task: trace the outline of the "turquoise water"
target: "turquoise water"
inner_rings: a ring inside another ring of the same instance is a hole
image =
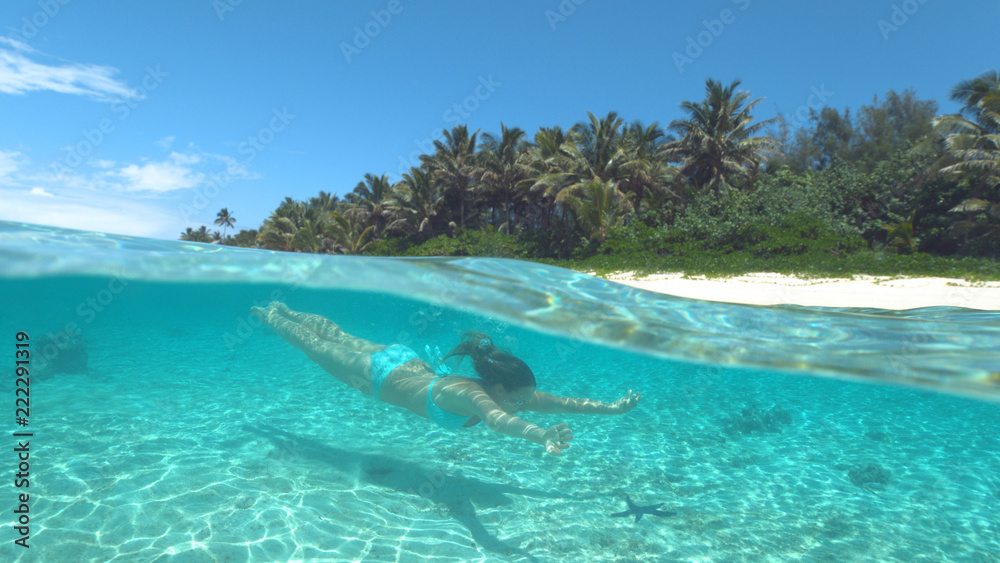
[[[0,350],[13,366],[17,331],[29,333],[33,354],[29,426],[14,425],[14,373],[5,379],[6,441],[2,561],[620,561],[996,561],[1000,555],[1000,384],[1000,312],[938,308],[901,312],[741,306],[670,298],[550,267],[500,260],[400,260],[279,254],[0,223]],[[644,393],[638,408],[623,416],[524,414],[542,428],[567,421],[576,435],[564,456],[549,456],[535,444],[496,434],[482,425],[453,432],[345,387],[248,315],[250,307],[274,300],[333,319],[350,333],[379,343],[450,349],[465,328],[485,331],[532,366],[542,391],[611,402],[632,388]],[[30,431],[30,488],[15,488],[17,431]],[[14,545],[17,493],[30,492],[30,549]],[[641,506],[662,503],[670,517],[611,518],[625,509],[626,494]]]

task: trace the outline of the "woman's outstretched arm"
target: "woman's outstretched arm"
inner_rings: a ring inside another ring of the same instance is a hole
[[[546,430],[520,418],[508,414],[501,409],[486,392],[478,390],[468,392],[468,398],[472,403],[477,414],[491,430],[510,436],[527,440],[544,446],[548,454],[557,455],[570,446],[569,442],[572,438],[572,432],[566,423],[555,425]]]
[[[525,410],[551,414],[569,413],[574,414],[606,414],[610,415],[623,414],[633,409],[638,403],[641,397],[641,393],[633,393],[631,389],[625,396],[612,403],[582,398],[570,398],[557,396],[536,390],[533,396],[524,406]]]

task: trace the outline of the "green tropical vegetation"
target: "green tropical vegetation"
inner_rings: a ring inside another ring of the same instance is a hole
[[[488,256],[540,261],[581,270],[683,271],[692,274],[731,274],[762,270],[810,275],[940,275],[978,279],[1000,278],[1000,70],[958,83],[951,94],[962,110],[955,115],[938,115],[936,102],[918,99],[913,91],[891,92],[854,112],[827,107],[810,110],[809,119],[795,130],[784,116],[754,122],[753,111],[762,99],[752,99],[737,80],[727,85],[708,78],[703,101],[682,101],[683,116],[663,128],[657,123],[627,122],[615,112],[586,118],[565,131],[561,126],[541,127],[530,140],[524,130],[501,123],[499,135],[470,131],[464,124],[444,131],[430,153],[393,184],[386,175],[369,174],[341,198],[324,191],[306,201],[283,200],[259,228],[226,235],[236,219],[224,208],[214,222],[223,232],[187,228],[180,239],[297,252],[406,256]]]

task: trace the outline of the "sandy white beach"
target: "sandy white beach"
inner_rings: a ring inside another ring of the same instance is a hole
[[[683,297],[714,301],[760,305],[792,304],[806,306],[871,308],[900,310],[939,306],[960,307],[985,310],[1000,310],[1000,282],[970,282],[961,279],[858,276],[852,278],[806,279],[774,273],[754,273],[728,278],[686,277],[680,273],[637,276],[633,271],[606,276],[610,281],[647,290]]]

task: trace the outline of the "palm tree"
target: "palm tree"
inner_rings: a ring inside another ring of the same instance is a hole
[[[1000,69],[988,71],[976,78],[960,82],[952,89],[950,97],[953,100],[962,104],[961,113],[982,124],[981,114],[984,110],[1000,114]],[[994,126],[992,133],[1000,132]]]
[[[514,206],[513,202],[518,184],[530,177],[531,171],[524,157],[527,146],[525,139],[525,132],[519,128],[507,128],[502,122],[500,139],[490,134],[484,134],[481,146],[482,163],[479,177],[485,189],[495,200],[500,200],[506,221],[500,228],[509,233],[513,222]],[[492,208],[495,212],[496,205]]]
[[[290,197],[286,197],[272,213],[271,218],[287,218],[297,225],[300,223],[305,216],[306,210],[305,204],[294,200]]]
[[[375,236],[382,236],[385,232],[397,229],[401,226],[401,220],[392,218],[400,211],[401,203],[386,174],[376,176],[370,173],[366,173],[363,181],[358,183],[352,193],[346,195],[347,201],[363,212],[368,222],[375,227]]]
[[[546,167],[551,169],[551,173],[537,177],[535,189],[540,185],[548,185],[547,191],[552,192],[553,186],[559,186],[558,191],[575,186],[596,177],[605,181],[618,180],[619,167],[624,161],[625,155],[620,146],[622,121],[615,112],[611,112],[604,118],[597,119],[592,113],[588,112],[589,122],[580,122],[572,127],[561,143],[554,145],[550,141],[542,150],[552,153],[547,157]]]
[[[213,243],[211,235],[207,231],[207,226],[201,226],[199,230],[196,231],[189,227],[180,235],[179,240],[192,242]]]
[[[960,114],[940,116],[934,119],[935,130],[944,134],[944,147],[952,160],[951,164],[940,168],[941,173],[965,175],[974,183],[970,196],[949,211],[967,214],[966,220],[956,225],[958,231],[969,233],[978,232],[981,239],[1000,235],[1000,225],[990,223],[988,217],[1000,219],[1000,204],[989,199],[1000,186],[1000,71],[987,73],[973,80],[961,82],[953,88],[951,98],[964,104]],[[986,216],[986,222],[978,220],[984,212]]]
[[[256,245],[268,249],[292,252],[326,253],[340,251],[343,236],[334,217],[338,211],[351,215],[352,219],[362,222],[369,216],[364,206],[347,203],[338,203],[337,196],[322,190],[318,196],[309,198],[308,202],[298,202],[287,196],[275,211],[264,222],[259,233],[256,233]],[[360,196],[349,194],[360,201]]]
[[[536,192],[542,190],[545,196],[555,196],[555,202],[561,203],[571,200],[558,197],[567,190],[575,192],[586,183],[596,178],[604,182],[612,182],[620,179],[621,173],[620,167],[626,160],[626,155],[621,146],[621,129],[623,121],[616,112],[611,112],[605,117],[600,119],[588,112],[589,121],[576,124],[561,144],[553,147],[550,139],[543,139],[545,152],[556,151],[541,162],[541,167],[551,169],[549,173],[538,176],[530,190]]]
[[[478,130],[470,136],[466,125],[457,125],[451,131],[443,130],[445,141],[435,140],[434,145],[436,150],[434,155],[422,155],[421,159],[437,179],[441,180],[450,194],[458,199],[459,215],[459,227],[465,230],[466,208],[466,200],[474,181],[473,175],[477,165],[475,148]]]
[[[235,246],[247,248],[256,248],[258,243],[257,244],[258,231],[255,229],[242,229],[237,234],[232,237],[230,243]]]
[[[223,229],[221,239],[225,240],[226,229],[233,227],[236,220],[229,212],[228,208],[222,208],[217,215],[214,224],[222,227]]]
[[[307,207],[304,203],[296,201],[287,196],[263,223],[257,237],[257,244],[263,248],[290,252],[295,251],[295,237],[306,218]]]
[[[607,236],[611,228],[621,224],[623,217],[623,205],[627,197],[618,190],[614,182],[605,181],[596,177],[561,191],[557,199],[559,203],[566,205],[574,211],[579,226],[591,242],[602,242]]]
[[[959,161],[941,170],[947,172],[951,171],[977,173],[982,175],[982,180],[988,185],[1000,184],[1000,155],[997,150],[1000,143],[1000,70],[985,73],[974,79],[961,82],[952,89],[951,99],[964,104],[959,115],[939,116],[935,121],[935,129],[949,133],[945,140],[947,151]]]
[[[518,186],[529,207],[534,206],[537,211],[534,226],[543,230],[547,229],[551,221],[555,203],[555,196],[563,186],[562,177],[552,176],[564,170],[563,161],[565,157],[561,147],[568,141],[566,133],[557,125],[553,127],[539,127],[525,157],[532,174]]]
[[[941,172],[950,173],[965,173],[978,179],[977,193],[981,193],[1000,184],[1000,133],[990,133],[991,129],[1000,131],[1000,113],[982,107],[978,116],[978,123],[959,115],[940,116],[935,119],[935,126],[951,132],[945,137],[945,146],[948,152],[957,162],[941,168]]]
[[[523,190],[525,201],[537,208],[540,221],[536,222],[535,227],[546,231],[550,226],[555,214],[555,196],[571,182],[565,172],[573,165],[568,153],[574,142],[573,135],[565,133],[559,125],[551,128],[541,127],[534,136],[534,144],[527,150],[526,161],[533,174],[518,186]]]
[[[589,121],[576,124],[571,131],[576,134],[577,145],[576,149],[572,154],[581,168],[585,169],[585,175],[592,178],[596,177],[606,181],[616,179],[617,168],[624,160],[624,154],[620,146],[621,132],[624,122],[616,112],[612,111],[604,118],[596,118],[592,113],[588,112]]]
[[[306,218],[293,236],[291,243],[294,250],[302,252],[315,253],[322,253],[326,248],[326,235],[323,228],[326,221],[324,220],[315,221],[310,218]]]
[[[295,243],[299,228],[290,217],[278,215],[277,209],[263,224],[257,238],[258,244],[263,248],[273,250],[292,252],[297,248]]]
[[[670,180],[676,170],[666,165],[657,153],[658,141],[665,135],[656,122],[644,127],[640,122],[636,121],[626,128],[622,137],[622,148],[625,155],[624,162],[620,165],[622,178],[619,182],[619,187],[623,193],[631,194],[633,198],[633,212],[639,214],[644,195],[647,190],[653,191]]]
[[[433,224],[444,202],[444,196],[433,176],[423,168],[412,167],[408,173],[404,173],[402,180],[398,183],[396,188],[404,202],[404,210],[413,215],[416,233],[426,233],[426,238],[433,238],[434,229]]]
[[[887,239],[887,248],[892,252],[910,254],[917,252],[919,240],[914,234],[914,221],[917,211],[913,211],[906,221],[901,221],[884,225],[881,227],[886,231]]]
[[[315,211],[315,215],[317,216],[325,215],[332,211],[336,210],[339,203],[337,195],[333,195],[327,192],[321,190],[317,196],[309,198],[307,204],[307,208]]]
[[[345,213],[331,212],[330,217],[332,221],[327,232],[334,238],[336,251],[345,254],[359,254],[365,251],[374,241],[374,225],[365,225],[361,218],[361,214],[352,209]]]
[[[681,161],[682,165],[680,172],[690,177],[699,187],[712,189],[717,196],[737,179],[751,174],[757,170],[761,162],[768,154],[777,153],[779,143],[771,137],[754,135],[773,122],[774,118],[752,124],[752,110],[763,98],[759,98],[748,103],[749,92],[735,90],[742,82],[737,79],[727,87],[712,79],[707,79],[706,84],[706,99],[698,103],[688,101],[682,102],[681,107],[689,117],[672,121],[668,128],[678,135],[679,139],[661,146],[661,154],[668,159]]]

